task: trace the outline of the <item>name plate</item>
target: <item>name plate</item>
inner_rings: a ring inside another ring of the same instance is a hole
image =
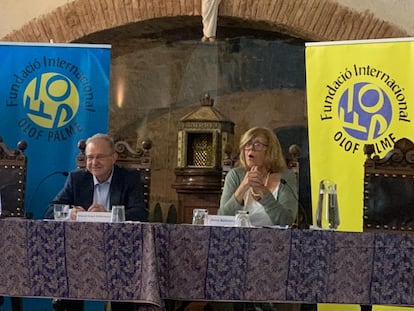
[[[216,215],[208,215],[208,225],[213,226],[227,226],[234,227],[235,225],[235,216]]]
[[[83,222],[111,222],[111,212],[78,212],[77,215],[76,221]]]

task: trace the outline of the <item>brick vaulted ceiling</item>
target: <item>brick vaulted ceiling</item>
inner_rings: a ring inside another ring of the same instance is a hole
[[[345,40],[402,37],[407,36],[406,32],[396,26],[379,19],[369,12],[360,13],[330,0],[221,0],[219,12],[219,26],[239,27],[278,32],[307,40],[316,41]],[[138,27],[144,22],[162,20],[167,21],[156,26],[167,28],[177,27],[177,21],[185,23],[186,18],[193,23],[201,23],[201,0],[75,0],[47,14],[34,19],[18,29],[3,37],[1,41],[48,42],[52,39],[57,43],[75,42],[92,34],[127,25],[136,25],[137,32],[148,31],[148,27]],[[175,18],[175,22],[168,23],[168,18]]]

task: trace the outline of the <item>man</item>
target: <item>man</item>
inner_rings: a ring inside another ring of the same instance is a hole
[[[76,212],[81,211],[90,211],[94,212],[103,211],[110,211],[113,205],[124,205],[126,220],[148,221],[148,212],[145,207],[142,184],[138,171],[125,169],[115,165],[118,155],[115,150],[114,143],[111,137],[105,134],[97,134],[87,139],[85,151],[86,159],[86,170],[82,169],[69,173],[64,187],[53,200],[49,206],[45,214],[45,218],[53,218],[53,204],[59,203],[64,204],[69,204],[73,206],[72,216],[76,219]]]
[[[49,206],[45,214],[45,218],[53,218],[53,204],[60,203],[73,205],[72,218],[76,220],[76,213],[80,211],[99,212],[106,211],[110,211],[113,205],[125,205],[125,220],[148,221],[148,212],[145,207],[142,184],[138,171],[126,169],[115,165],[118,155],[115,150],[115,146],[111,137],[105,134],[96,134],[87,139],[85,151],[86,159],[86,169],[80,169],[69,173],[63,189],[58,193]],[[55,308],[68,311],[83,310],[83,301],[60,300],[55,304]],[[113,311],[123,311],[134,310],[134,303],[114,302],[111,305]]]

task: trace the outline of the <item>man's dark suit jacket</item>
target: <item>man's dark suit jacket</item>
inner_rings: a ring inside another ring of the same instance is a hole
[[[115,165],[110,187],[110,206],[115,205],[124,205],[126,220],[144,221],[148,221],[148,212],[144,203],[143,188],[140,177],[140,173],[136,170],[123,168]],[[57,203],[81,206],[86,209],[93,203],[94,184],[92,174],[85,169],[80,169],[69,173],[69,174],[62,190],[57,195],[49,205],[44,218],[53,218],[53,204]]]

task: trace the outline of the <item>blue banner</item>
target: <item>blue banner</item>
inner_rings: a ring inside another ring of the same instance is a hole
[[[76,168],[76,157],[79,151],[77,145],[78,141],[98,132],[107,133],[108,127],[110,56],[110,45],[12,43],[4,43],[0,44],[0,80],[1,84],[0,95],[1,102],[0,109],[1,118],[0,127],[0,135],[10,148],[15,149],[18,141],[25,140],[28,144],[26,152],[28,159],[25,205],[26,213],[32,214],[35,219],[42,218],[48,203],[62,187],[65,180],[65,173]]]

